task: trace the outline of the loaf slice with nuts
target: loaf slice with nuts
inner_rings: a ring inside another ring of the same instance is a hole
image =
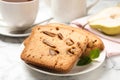
[[[83,33],[79,33],[78,31],[74,29],[66,28],[59,26],[55,25],[57,26],[41,25],[34,27],[30,36],[30,37],[25,40],[25,47],[21,55],[21,59],[25,61],[26,63],[30,63],[31,64],[39,67],[42,68],[48,69],[52,71],[64,73],[70,71],[75,63],[85,50],[88,43],[88,38]]]
[[[80,32],[80,34],[86,35],[88,38],[88,43],[86,48],[83,54],[81,55],[84,56],[88,56],[91,50],[98,48],[98,49],[103,50],[104,49],[104,45],[101,39],[96,35],[90,32],[85,29],[81,28],[75,28],[72,26],[67,26],[64,24],[55,23],[51,23],[47,25],[52,26],[60,26],[66,28],[72,28],[70,29],[76,30]]]

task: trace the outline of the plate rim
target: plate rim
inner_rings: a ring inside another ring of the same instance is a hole
[[[100,52],[103,54],[100,54],[100,57],[104,57],[102,58],[102,62],[101,60],[99,64],[98,63],[96,67],[89,70],[83,72],[71,73],[59,74],[61,73],[54,73],[42,70],[43,69],[39,69],[26,63],[27,62],[22,61],[24,65],[25,63],[26,67],[27,67],[38,72],[49,75],[54,76],[72,76],[81,75],[92,71],[96,69],[102,65],[105,60],[106,56],[106,52],[107,53],[105,49]],[[24,48],[24,44],[22,43],[23,44],[19,47],[21,48],[20,51],[21,51],[21,53]],[[89,65],[89,64],[88,63],[88,65]],[[80,67],[81,67],[81,66],[80,65]]]
[[[11,37],[24,37],[29,36],[31,32],[29,32],[21,34],[12,34],[7,30],[8,29],[4,27],[0,27],[1,31],[2,30],[6,32],[0,32],[0,35]]]

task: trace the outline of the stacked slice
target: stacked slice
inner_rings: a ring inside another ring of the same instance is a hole
[[[87,55],[91,49],[96,48],[98,48],[102,50],[104,47],[104,46],[101,40],[97,37],[91,33],[90,33],[85,30],[74,28],[73,28],[70,26],[62,24],[55,23],[55,24],[42,25],[34,27],[31,34],[24,42],[25,47],[21,55],[22,60],[23,60],[27,63],[29,63],[33,65],[35,65],[41,68],[48,69],[54,71],[65,73],[65,72],[69,72],[80,56],[81,57],[83,53],[83,55]]]

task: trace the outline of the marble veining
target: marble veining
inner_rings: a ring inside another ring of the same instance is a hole
[[[115,57],[106,58],[105,62],[98,68],[95,70],[83,75],[74,76],[60,77],[52,76],[43,74],[32,70],[25,66],[25,65],[20,58],[20,56],[21,52],[20,47],[22,43],[25,38],[26,37],[20,38],[16,38],[8,37],[0,35],[0,80],[118,80],[120,75],[120,56],[113,56]],[[101,39],[104,41],[105,45],[109,45],[110,46],[106,46],[106,51],[107,49],[108,53],[113,49],[115,48],[115,51],[120,51],[120,44],[115,43],[107,41],[108,40]],[[113,4],[113,0],[105,0],[101,0],[101,4],[99,2],[96,6],[97,8],[92,8],[94,9],[90,11],[90,14],[94,12],[98,7],[100,10],[100,6],[98,6],[106,3],[113,6],[115,3],[115,2],[116,1],[120,2],[120,0],[116,0],[115,0]],[[105,4],[104,6],[106,6]],[[102,7],[103,7],[102,5],[101,9]]]

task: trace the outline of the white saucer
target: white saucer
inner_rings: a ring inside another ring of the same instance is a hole
[[[21,34],[16,34],[10,33],[12,32],[7,29],[8,28],[0,27],[0,28],[0,34],[5,36],[14,37],[24,37],[29,36],[31,31],[29,30],[30,31],[25,31],[25,33]]]

